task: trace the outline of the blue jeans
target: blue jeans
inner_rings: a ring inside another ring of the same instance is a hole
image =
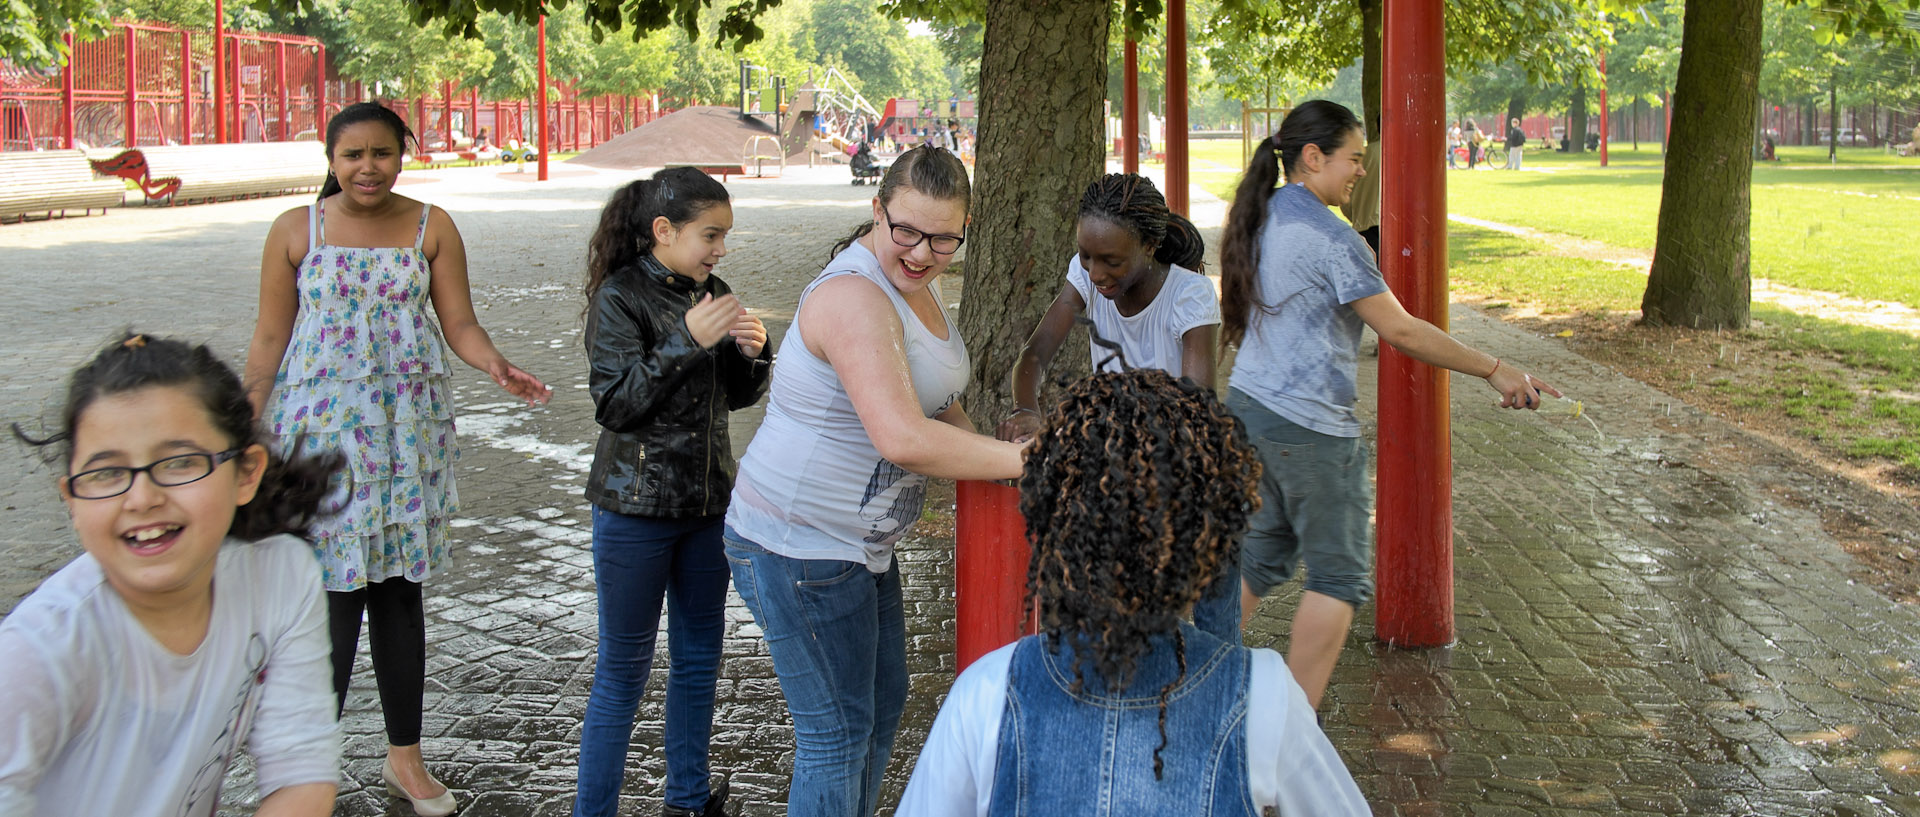
[[[869,817],[876,811],[882,780],[904,707],[907,690],[904,622],[898,562],[883,574],[873,574],[862,562],[793,559],[773,553],[727,529],[724,549],[734,575],[735,587],[762,629],[795,729],[795,760],[786,813],[791,817]]]
[[[1193,623],[1198,629],[1234,646],[1242,645],[1242,587],[1241,572],[1236,560],[1228,565],[1224,571],[1207,590],[1195,605],[1192,613]]]
[[[663,601],[668,609],[669,667],[664,738],[667,768],[665,804],[699,811],[710,795],[708,758],[716,679],[721,657],[729,573],[720,542],[723,516],[676,519],[630,516],[595,507],[592,513],[595,578],[599,601],[598,659],[582,728],[575,817],[612,817],[616,812],[635,717],[652,666]]]

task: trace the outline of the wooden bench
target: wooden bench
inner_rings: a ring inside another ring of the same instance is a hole
[[[281,142],[146,147],[136,151],[144,157],[144,164],[127,169],[141,171],[136,179],[149,199],[180,203],[284,194],[318,189],[324,182],[327,171],[324,145],[317,141]],[[167,180],[178,180],[169,190]]]
[[[730,175],[746,175],[747,171],[743,165],[726,163],[669,162],[663,164],[663,168],[690,167],[697,169],[710,175],[721,175],[723,184]]]
[[[126,189],[119,179],[101,179],[96,177],[84,153],[78,150],[47,150],[37,151],[0,152],[0,221],[23,220],[29,215],[44,214],[50,219],[56,214],[64,217],[69,209],[82,209],[84,214],[124,203]]]

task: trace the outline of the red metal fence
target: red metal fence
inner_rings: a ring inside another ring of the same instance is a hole
[[[69,65],[50,71],[28,71],[0,61],[0,150],[14,151],[72,147],[117,147],[216,142],[215,118],[225,113],[227,141],[248,142],[320,139],[325,120],[343,106],[369,98],[359,83],[338,78],[321,43],[308,37],[252,32],[226,32],[223,82],[216,83],[213,33],[138,22],[119,22],[106,39],[71,44]],[[437,95],[384,101],[409,123],[428,150],[451,150],[471,145],[481,127],[495,146],[511,139],[529,143],[537,133],[531,99],[482,100],[476,91],[446,83]],[[558,93],[550,93],[551,151],[583,150],[664,114],[656,94],[585,96],[574,86],[556,82]],[[215,100],[215,87],[223,87],[226,99]]]

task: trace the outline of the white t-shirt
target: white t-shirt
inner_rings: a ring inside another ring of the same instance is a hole
[[[1161,290],[1147,307],[1133,316],[1123,316],[1113,300],[1099,294],[1091,283],[1089,274],[1076,254],[1070,259],[1066,279],[1085,303],[1087,315],[1102,338],[1119,343],[1131,368],[1164,370],[1177,378],[1183,375],[1183,337],[1190,329],[1222,323],[1219,302],[1211,281],[1202,275],[1171,264]],[[1110,350],[1092,345],[1092,364],[1098,366],[1111,355]],[[1119,360],[1114,360],[1099,370],[1120,372]]]
[[[1278,653],[1268,649],[1253,649],[1246,714],[1248,781],[1255,807],[1276,807],[1279,814],[1366,817],[1372,813],[1342,761],[1316,722],[1315,715]],[[900,817],[987,817],[992,799],[1001,718],[1006,706],[1006,688],[1015,642],[983,656],[960,675],[938,713],[896,813]]]
[[[206,638],[191,655],[176,655],[161,645],[134,619],[91,555],[82,555],[54,574],[0,623],[0,742],[0,814],[42,817],[211,817],[219,806],[219,790],[235,752],[244,745],[256,761],[261,795],[292,785],[339,781],[341,748],[334,713],[326,608],[319,567],[310,545],[290,535],[250,542],[228,539],[217,556],[212,614]]]

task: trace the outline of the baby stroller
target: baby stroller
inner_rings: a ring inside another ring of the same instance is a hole
[[[853,177],[850,183],[854,185],[878,184],[880,178],[889,167],[875,161],[869,143],[861,142],[850,160],[850,169]]]

